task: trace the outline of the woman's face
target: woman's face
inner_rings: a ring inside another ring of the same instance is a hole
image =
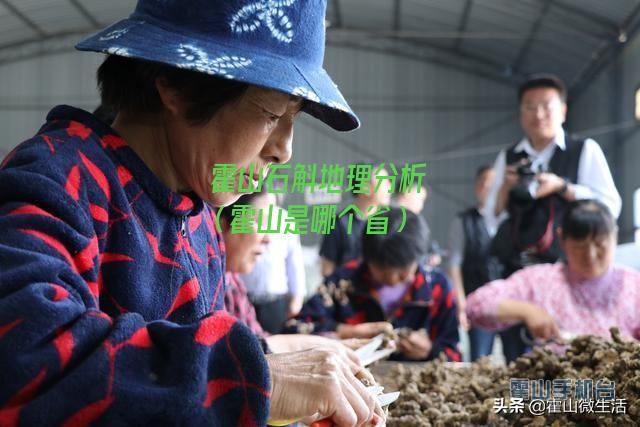
[[[577,273],[586,279],[592,279],[600,276],[607,272],[612,263],[617,242],[616,232],[610,234],[596,237],[588,237],[582,240],[578,240],[570,238],[561,239],[561,245],[567,257],[567,261],[569,268],[572,272]]]
[[[396,285],[413,281],[414,280],[417,267],[417,263],[415,262],[403,268],[387,267],[382,267],[371,264],[368,265],[372,279],[379,284],[384,285]]]
[[[265,233],[258,233],[258,213],[261,208],[263,212],[262,219],[262,229],[266,228],[268,216],[268,198],[265,193],[252,200],[252,204],[255,208],[256,212],[256,221],[254,221],[254,232],[243,234],[231,232],[230,224],[223,222],[223,236],[227,253],[227,271],[242,274],[252,272],[258,257],[265,251],[265,246],[269,241],[269,235]]]
[[[281,92],[254,86],[250,86],[240,98],[221,108],[205,126],[193,126],[184,118],[186,107],[182,102],[174,100],[175,109],[167,108],[169,116],[165,121],[166,130],[172,162],[180,181],[200,197],[213,206],[223,206],[235,202],[241,195],[238,191],[238,183],[240,179],[244,180],[243,188],[247,188],[250,180],[258,181],[260,169],[265,176],[267,166],[273,163],[285,163],[291,158],[294,121],[302,105],[300,99]],[[235,166],[234,190],[230,192],[212,192],[213,169],[215,164],[230,164]],[[254,167],[252,176],[247,175],[252,163]]]

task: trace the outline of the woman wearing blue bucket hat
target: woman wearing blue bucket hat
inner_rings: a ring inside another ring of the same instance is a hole
[[[66,106],[54,107],[38,134],[15,149],[0,165],[0,379],[0,425],[264,425],[270,420],[331,418],[338,426],[382,422],[380,407],[353,376],[361,367],[335,354],[316,349],[266,356],[259,341],[234,318],[222,311],[224,288],[224,243],[216,228],[213,207],[230,204],[239,197],[238,181],[249,184],[269,165],[290,159],[294,118],[303,110],[338,130],[354,130],[359,122],[323,68],[325,0],[139,0],[133,15],[78,43],[78,49],[108,54],[97,75],[103,103],[118,113],[111,127],[85,111]],[[245,171],[233,176],[236,183],[224,192],[212,193],[213,165],[230,163]]]

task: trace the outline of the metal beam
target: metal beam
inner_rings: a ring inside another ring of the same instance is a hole
[[[10,12],[30,28],[34,31],[41,37],[46,37],[47,35],[45,31],[18,9],[11,3],[7,0],[0,0],[0,4],[4,5]]]
[[[558,1],[556,1],[553,6],[555,9],[561,10],[567,13],[581,18],[591,23],[599,26],[613,33],[615,33],[618,29],[618,24],[614,21],[602,16],[581,8]],[[546,0],[539,0],[540,2],[544,2]]]
[[[494,112],[508,111],[513,112],[516,107],[514,96],[504,96],[500,97],[494,96],[433,96],[426,94],[416,93],[415,97],[380,95],[361,95],[350,98],[350,105],[360,111],[370,111],[375,112],[379,111],[395,113],[396,112],[418,112],[422,111],[451,112],[461,112],[474,111],[485,112],[489,111]]]
[[[494,122],[490,123],[486,126],[476,130],[473,132],[456,141],[446,144],[446,149],[434,152],[433,154],[449,154],[454,150],[458,150],[477,143],[479,139],[505,126],[513,123],[518,120],[519,113],[513,112]],[[513,110],[517,109],[515,102],[515,95],[514,97],[514,103]]]
[[[487,71],[486,65],[481,68],[480,63],[473,66],[468,63],[460,63],[464,60],[447,59],[437,55],[425,55],[423,51],[418,53],[415,48],[405,50],[397,48],[384,47],[381,43],[369,44],[358,43],[352,40],[337,40],[330,35],[334,32],[329,31],[327,35],[327,46],[331,46],[387,54],[424,63],[434,64],[468,74],[481,77],[509,87],[513,87],[521,83],[522,79],[517,76],[509,76],[501,75],[499,68],[494,66],[490,67],[491,71]],[[43,39],[36,39],[0,46],[0,66],[11,63],[32,58],[74,51],[73,46],[79,38],[96,30],[96,28],[86,28],[86,29],[50,35]],[[439,52],[446,53],[453,58],[458,58],[455,54],[441,47]]]
[[[426,47],[442,54],[453,55],[456,57],[472,63],[493,69],[496,75],[505,75],[505,73],[509,68],[507,64],[501,63],[482,56],[477,54],[461,50],[452,53],[450,48],[427,42],[409,42],[409,44],[420,47]],[[521,77],[518,72],[515,72],[516,76],[514,77]]]
[[[521,76],[508,76],[501,73],[500,64],[469,60],[464,56],[460,56],[443,47],[427,46],[431,50],[448,55],[449,59],[444,58],[444,55],[429,55],[421,48],[418,52],[414,46],[399,49],[396,41],[394,47],[384,47],[382,43],[368,44],[358,43],[352,40],[338,40],[331,36],[332,31],[328,31],[327,45],[331,46],[355,49],[387,54],[420,62],[434,64],[468,74],[485,78],[506,86],[513,87],[522,82]],[[41,39],[36,39],[0,46],[0,65],[19,61],[36,57],[73,51],[73,46],[77,39],[96,30],[95,27],[80,30],[53,34]]]
[[[388,163],[389,159],[382,158],[379,154],[359,146],[359,145],[343,137],[339,137],[337,132],[330,130],[328,127],[321,124],[316,120],[300,120],[299,123],[312,130],[319,133],[328,140],[355,153],[359,158],[360,161],[371,161],[377,163]],[[436,193],[458,205],[464,206],[468,201],[445,190],[437,183],[433,184],[429,182],[428,186]],[[408,160],[415,160],[415,156],[413,158]],[[426,161],[430,159],[425,157]]]
[[[626,45],[630,45],[640,32],[640,2],[634,8],[627,16],[621,24],[619,32],[620,35],[624,34],[626,40],[623,44],[619,39],[619,36],[613,37],[606,41],[602,42],[599,48],[593,53],[591,58],[583,67],[569,85],[572,103],[580,96],[581,96],[587,86],[610,64],[618,58]]]
[[[431,161],[449,161],[458,160],[462,158],[468,158],[477,157],[483,155],[496,155],[499,151],[512,145],[515,140],[505,142],[501,144],[491,145],[478,145],[480,138],[504,126],[517,121],[518,113],[513,113],[483,128],[477,130],[457,141],[458,142],[447,143],[446,148],[430,152],[425,156]],[[403,162],[412,160],[415,156],[410,157],[398,158],[391,159],[395,162]]]
[[[390,39],[396,41],[396,43],[404,43],[408,51],[414,52],[425,48],[435,51],[443,55],[452,56],[470,63],[491,69],[493,73],[497,76],[505,75],[505,71],[510,69],[509,64],[501,63],[471,52],[462,51],[454,52],[448,47],[440,45],[420,39],[419,41],[408,39],[401,34],[397,35],[388,32],[384,33],[345,28],[338,31],[329,32],[326,36],[331,36],[334,41],[338,38],[343,38],[345,43],[352,43],[354,39],[358,38],[371,39],[375,38]],[[516,79],[524,79],[519,73],[514,73]],[[376,40],[377,45],[381,43]]]
[[[97,20],[79,1],[80,0],[69,0],[70,2],[87,21],[94,27],[98,27],[101,25]]]
[[[334,15],[335,23],[334,27],[339,28],[341,28],[343,25],[342,13],[341,8],[340,0],[333,0],[334,11]]]
[[[553,0],[545,0],[544,4],[540,11],[540,12],[530,30],[529,36],[521,48],[516,59],[513,63],[512,68],[514,70],[519,71],[523,61],[530,49],[534,39],[546,15]]]
[[[34,39],[15,43],[8,45],[0,46],[0,66],[28,59],[55,54],[74,51],[74,46],[81,37],[95,30],[95,28],[90,29],[67,32],[51,35],[41,39]]]
[[[586,36],[600,40],[603,36],[600,31],[594,31],[593,26],[586,27],[583,25],[579,25],[574,15],[564,15],[562,21],[554,27],[555,30],[567,33],[574,34],[578,37],[582,37]],[[520,0],[518,3],[511,3],[509,8],[500,5],[492,0],[486,0],[481,2],[477,0],[476,4],[488,9],[508,16],[515,20],[523,20],[522,14],[514,12],[514,5],[519,4],[524,0]],[[607,28],[601,31],[606,35],[610,35],[615,32]],[[553,13],[547,19],[550,23],[555,21]],[[534,0],[537,1],[544,2],[547,0]],[[602,27],[599,27],[594,30],[598,30]]]
[[[471,104],[459,104],[454,102],[446,103],[403,103],[363,103],[351,102],[351,106],[359,111],[380,112],[420,112],[425,111],[448,112],[469,112],[473,111],[478,112],[511,111],[515,108],[512,104],[489,104],[485,103]]]
[[[401,28],[401,0],[394,0],[393,15],[393,27],[392,25],[393,31],[399,32]]]
[[[461,35],[466,31],[468,24],[470,14],[473,3],[473,0],[466,0],[458,27],[458,31]],[[462,37],[458,36],[454,43],[454,50],[459,51],[460,49],[460,45],[462,41]]]
[[[434,55],[427,56],[424,51],[420,52],[415,49],[403,49],[384,47],[379,43],[371,44],[363,44],[348,40],[328,40],[326,45],[330,46],[354,49],[391,55],[424,63],[434,64],[461,72],[490,80],[509,87],[515,87],[520,84],[523,80],[522,76],[507,75],[501,74],[499,69],[492,67],[491,71],[486,71],[487,65],[482,69],[480,64],[472,64],[468,62],[465,64]],[[438,51],[447,53],[453,57],[457,56],[449,50],[441,47]]]
[[[509,31],[485,31],[461,32],[456,30],[452,31],[427,31],[403,30],[399,31],[387,30],[379,30],[347,27],[341,28],[329,28],[329,31],[336,35],[341,35],[348,36],[352,38],[366,38],[371,39],[376,38],[406,40],[420,41],[438,39],[456,39],[460,38],[465,39],[502,40],[525,39],[529,38],[529,33],[521,33]]]
[[[362,160],[367,161],[382,162],[383,159],[375,152],[362,147],[338,133],[334,131],[327,126],[322,124],[318,120],[308,119],[298,121],[306,127],[311,129],[319,133],[328,140],[348,149],[359,156]]]

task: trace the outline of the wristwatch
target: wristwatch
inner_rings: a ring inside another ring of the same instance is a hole
[[[564,183],[563,184],[563,185],[559,191],[559,194],[564,195],[568,190],[570,182],[571,183],[567,178],[563,178]]]

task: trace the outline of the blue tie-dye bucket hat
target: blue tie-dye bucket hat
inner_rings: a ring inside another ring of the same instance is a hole
[[[304,110],[337,130],[345,131],[359,128],[359,121],[323,67],[325,39],[325,22],[326,0],[139,0],[133,15],[76,44],[77,49],[150,60],[282,91],[306,99]]]

